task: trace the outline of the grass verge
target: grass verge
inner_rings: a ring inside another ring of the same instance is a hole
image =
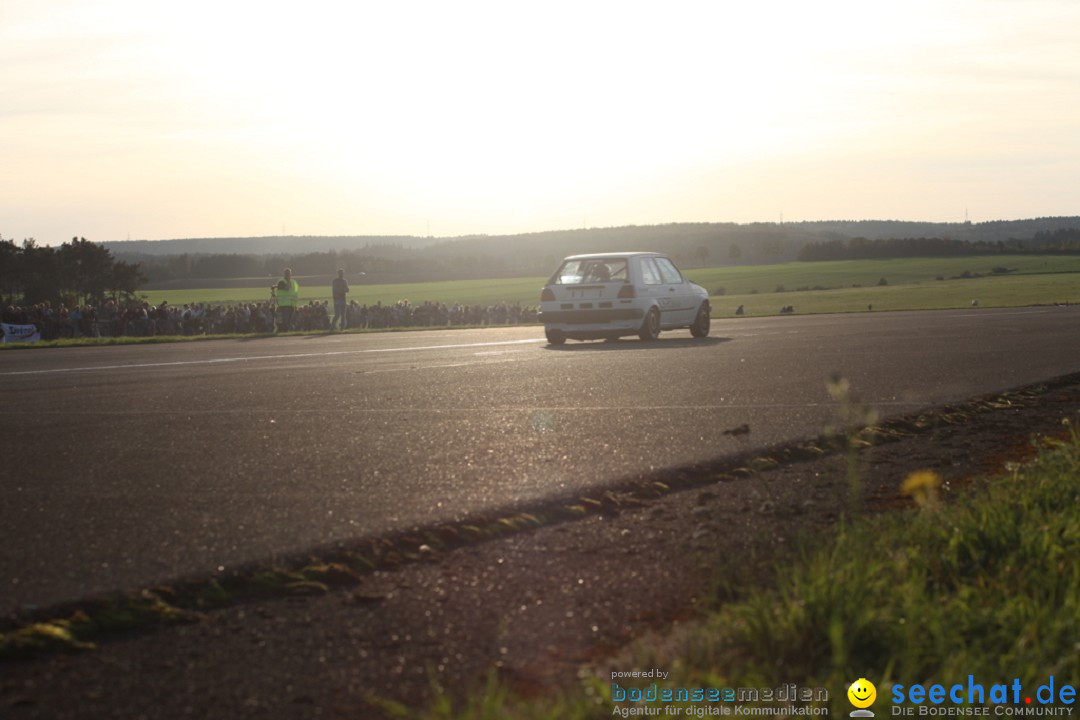
[[[775,587],[750,589],[738,601],[721,606],[708,617],[676,628],[670,635],[639,642],[601,669],[583,673],[582,687],[547,698],[521,700],[493,679],[482,691],[456,704],[444,693],[423,712],[385,704],[384,712],[412,718],[607,718],[623,710],[650,707],[667,716],[701,716],[701,710],[733,710],[736,702],[612,703],[611,673],[658,669],[671,674],[660,686],[690,688],[777,688],[794,682],[800,688],[827,689],[829,714],[843,716],[852,710],[845,691],[857,678],[869,678],[878,688],[873,709],[879,717],[892,715],[892,686],[967,684],[970,675],[990,693],[995,684],[1009,685],[1008,705],[1022,712],[1039,687],[1054,679],[1057,688],[1080,682],[1080,439],[1074,430],[1068,441],[1054,441],[1033,463],[1012,469],[1011,474],[978,483],[973,491],[944,506],[933,501],[932,482],[914,488],[921,510],[875,516],[841,527],[834,538],[777,568]],[[620,686],[648,688],[654,680],[627,680]],[[1023,687],[1016,706],[1011,698],[1014,679]],[[761,703],[780,709],[784,703]]]

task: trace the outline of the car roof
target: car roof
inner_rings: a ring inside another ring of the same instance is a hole
[[[594,253],[567,256],[564,260],[579,260],[596,259],[618,257],[623,257],[628,258],[642,256],[656,257],[657,256],[667,256],[663,253],[634,251],[635,252],[616,252]]]

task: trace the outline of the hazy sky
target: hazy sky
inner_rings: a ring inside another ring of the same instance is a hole
[[[1080,214],[1080,5],[1077,0],[907,0],[679,1],[508,0],[239,2],[235,0],[1,0],[0,5],[0,236],[56,244],[77,235],[97,240],[296,234],[496,234],[572,228],[693,221],[877,219],[976,221]]]

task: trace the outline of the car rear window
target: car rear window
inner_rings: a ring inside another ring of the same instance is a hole
[[[555,284],[568,285],[591,284],[605,282],[625,282],[627,278],[627,262],[625,258],[587,258],[587,259],[566,260],[556,273],[554,279]]]

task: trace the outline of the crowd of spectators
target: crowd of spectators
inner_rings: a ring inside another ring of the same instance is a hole
[[[469,325],[473,326],[536,323],[538,308],[504,303],[489,306],[435,303],[430,301],[416,306],[405,300],[390,305],[377,304],[369,306],[357,304],[354,300],[347,308],[348,326],[354,328],[376,328],[434,326],[452,326]]]
[[[69,308],[47,302],[28,307],[6,307],[2,314],[3,322],[18,325],[36,325],[43,340],[66,338],[136,336],[268,333],[275,331],[274,307],[270,302],[246,303],[231,305],[195,303],[174,306],[165,301],[156,307],[144,302],[125,304],[109,300],[99,307],[88,305]],[[427,302],[417,305],[404,300],[392,304],[361,305],[353,300],[347,307],[347,327],[351,329],[380,329],[401,327],[472,326],[536,323],[537,309],[516,304],[500,303],[488,306]],[[330,331],[330,309],[326,301],[298,305],[291,331]]]

